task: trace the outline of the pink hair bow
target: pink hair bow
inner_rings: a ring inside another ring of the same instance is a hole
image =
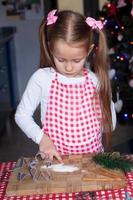
[[[53,10],[48,13],[47,20],[47,25],[50,25],[55,23],[58,18],[58,16],[55,16],[55,14],[57,10],[55,10],[57,9]]]
[[[85,21],[91,28],[92,26],[92,29],[97,29],[97,27],[100,31],[103,27],[103,23],[100,21],[95,20],[94,18],[88,17],[87,17]]]

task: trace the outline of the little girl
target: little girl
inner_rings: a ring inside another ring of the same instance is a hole
[[[108,75],[108,68],[107,47],[105,37],[103,31],[103,26],[102,22],[89,17],[85,17],[78,13],[69,10],[58,12],[54,10],[48,13],[48,15],[46,19],[42,21],[39,32],[40,40],[40,48],[41,52],[40,59],[40,69],[37,70],[30,79],[16,112],[15,117],[16,122],[26,135],[39,145],[39,149],[42,153],[42,157],[47,156],[52,160],[54,156],[61,162],[61,155],[68,154],[98,153],[104,151],[102,140],[103,132],[105,135],[106,148],[111,146],[111,131],[114,130],[116,123],[116,118],[114,106],[111,100],[111,92],[110,83]],[[33,118],[34,113],[39,104],[41,105],[41,117],[42,127],[40,128],[35,122]],[[93,51],[93,64],[87,69],[85,65],[89,58],[89,54]],[[98,45],[94,45],[94,34],[97,33],[99,40]]]

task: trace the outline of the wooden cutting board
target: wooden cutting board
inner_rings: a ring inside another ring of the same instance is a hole
[[[95,164],[92,160],[92,156],[90,155],[73,155],[69,156],[64,156],[63,159],[64,163],[67,164],[73,165],[78,167],[79,169],[78,171],[70,172],[51,172],[52,176],[52,180],[47,180],[41,179],[37,181],[33,181],[33,179],[29,176],[27,176],[24,180],[20,181],[17,180],[17,174],[16,172],[12,172],[10,178],[7,188],[6,193],[7,196],[16,195],[29,195],[38,194],[59,193],[67,193],[85,191],[105,190],[108,189],[118,189],[122,188],[126,186],[126,178],[123,172],[119,170],[109,170],[100,166]],[[28,172],[28,169],[24,169],[27,170]],[[57,163],[57,161],[54,162]]]

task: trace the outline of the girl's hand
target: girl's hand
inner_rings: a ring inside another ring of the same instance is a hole
[[[45,134],[44,134],[40,142],[39,146],[39,150],[41,153],[42,151],[41,156],[43,160],[47,155],[47,159],[48,158],[51,160],[53,160],[54,155],[59,161],[60,162],[62,163],[63,162],[62,159],[56,149],[51,139]]]

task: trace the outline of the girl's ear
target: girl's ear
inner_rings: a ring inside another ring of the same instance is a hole
[[[92,51],[95,45],[93,43],[89,48],[88,53],[88,57],[89,55]]]

